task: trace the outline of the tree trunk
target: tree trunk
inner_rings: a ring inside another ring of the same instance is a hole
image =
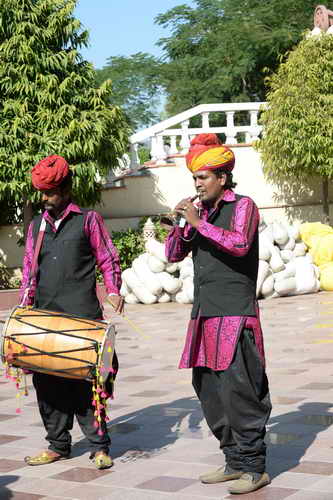
[[[32,205],[31,201],[26,198],[24,200],[24,240],[25,242],[27,237],[29,225],[31,221],[33,216],[32,209]]]
[[[324,219],[324,223],[330,225],[329,203],[328,192],[328,190],[329,182],[327,177],[324,177],[322,183],[322,191],[323,195],[322,200]]]

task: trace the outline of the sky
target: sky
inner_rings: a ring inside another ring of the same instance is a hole
[[[128,55],[140,52],[147,52],[157,56],[161,56],[161,49],[155,45],[159,38],[168,36],[169,32],[161,27],[154,24],[154,17],[178,5],[184,4],[193,5],[194,0],[86,0],[79,0],[74,14],[90,33],[90,48],[80,50],[84,58],[94,64],[95,68],[102,68],[106,63],[107,58],[111,56]]]

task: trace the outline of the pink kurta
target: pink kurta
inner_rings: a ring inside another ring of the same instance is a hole
[[[180,361],[179,368],[188,368],[200,366],[206,367],[216,370],[226,370],[232,361],[239,336],[244,327],[253,330],[256,345],[261,358],[265,362],[263,339],[259,316],[259,311],[257,307],[257,316],[236,316],[204,317],[200,316],[190,320],[183,352]],[[230,230],[223,229],[207,222],[208,217],[212,215],[214,210],[208,210],[204,205],[199,207],[201,220],[197,230],[200,234],[208,239],[223,252],[240,257],[246,255],[250,248],[259,223],[259,214],[255,203],[249,197],[243,197],[236,204]],[[184,229],[177,226],[169,233],[166,243],[166,256],[170,262],[178,262],[184,259],[191,250],[191,242],[184,241],[182,237],[189,239],[194,236],[195,229],[187,223]],[[236,200],[233,190],[226,190],[219,203]]]

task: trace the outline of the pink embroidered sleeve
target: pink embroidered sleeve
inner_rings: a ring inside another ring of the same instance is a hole
[[[193,232],[193,228],[187,224],[186,224],[185,228],[180,228],[179,226],[175,226],[171,231],[167,237],[165,245],[165,253],[167,258],[169,262],[178,262],[184,259],[188,254],[191,250],[191,244],[183,240],[182,236],[186,238],[190,238]]]
[[[226,230],[205,221],[201,221],[197,229],[201,235],[205,237],[209,240],[221,250],[237,257],[241,257],[247,254],[251,246],[259,221],[259,214],[258,209],[253,200],[247,197],[243,197],[237,202],[233,218],[231,224],[231,230]]]
[[[33,257],[34,247],[33,237],[32,233],[33,223],[32,221],[29,226],[25,247],[25,251],[23,261],[22,279],[20,291],[20,302],[24,305],[33,305],[36,288],[36,278],[34,278],[30,284],[30,289],[29,287],[30,275]],[[24,297],[24,303],[22,301]]]
[[[108,294],[115,294],[119,295],[121,284],[121,274],[119,257],[116,249],[110,237],[101,215],[94,211],[89,211],[86,217],[85,224],[85,232],[90,242],[93,255],[95,256],[97,265],[103,275],[104,283]]]

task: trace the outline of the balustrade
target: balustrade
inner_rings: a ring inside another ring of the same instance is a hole
[[[157,165],[165,164],[168,156],[180,154],[185,155],[188,151],[191,139],[196,135],[200,133],[211,133],[224,134],[225,138],[225,143],[232,146],[238,144],[241,137],[247,143],[251,143],[259,138],[263,128],[258,123],[258,114],[261,107],[266,104],[258,102],[256,103],[240,103],[210,104],[200,105],[161,122],[131,136],[130,140],[131,144],[131,168],[134,169],[138,167],[139,161],[137,152],[138,144],[150,142],[150,152],[151,160]],[[221,113],[224,117],[226,126],[210,126],[210,113]],[[190,123],[191,118],[201,116],[201,127],[191,128]],[[242,125],[236,125],[238,113],[242,113]],[[248,123],[244,125],[244,117],[247,111]]]

